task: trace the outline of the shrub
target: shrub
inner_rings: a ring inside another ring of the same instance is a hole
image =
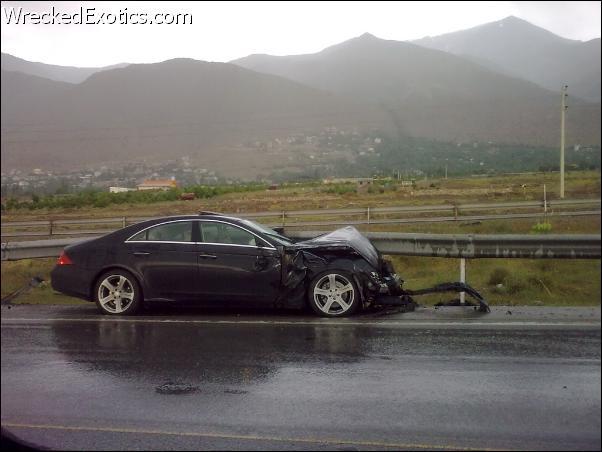
[[[538,223],[532,226],[531,231],[531,233],[536,234],[544,234],[548,233],[552,230],[552,226],[551,224],[547,222],[542,222],[544,223]]]
[[[488,284],[494,286],[498,284],[502,284],[511,276],[508,270],[504,268],[496,267],[491,273],[489,277]]]
[[[255,191],[265,189],[268,185],[253,183],[246,184],[223,186],[191,186],[184,189],[174,189],[166,191],[133,191],[121,193],[111,193],[97,189],[86,189],[76,193],[46,196],[42,197],[34,194],[31,202],[22,202],[14,198],[8,198],[2,205],[3,212],[26,208],[30,210],[46,208],[78,208],[91,206],[96,207],[105,207],[112,204],[146,204],[164,201],[175,201],[179,199],[182,192],[194,192],[197,198],[209,198],[219,195],[229,193]],[[355,191],[354,186],[350,189],[344,188],[344,192]]]
[[[509,276],[506,280],[506,289],[508,294],[516,294],[524,290],[527,286],[526,282],[520,278],[516,276]]]
[[[553,270],[554,267],[553,262],[547,259],[542,259],[537,261],[536,265],[539,270],[544,272],[548,272],[552,270]]]

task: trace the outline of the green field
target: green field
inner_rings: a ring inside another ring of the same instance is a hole
[[[463,203],[543,200],[543,192],[545,184],[548,200],[559,199],[559,173],[526,173],[518,175],[417,180],[415,187],[403,187],[400,180],[378,180],[369,192],[356,193],[354,184],[324,184],[320,182],[296,183],[285,184],[276,190],[256,189],[228,193],[190,201],[165,201],[150,203],[123,202],[100,207],[43,208],[31,210],[25,208],[3,210],[1,222],[70,218],[74,219],[131,216],[156,216],[197,213],[200,209],[230,213],[315,209],[417,205],[451,203]],[[579,198],[599,198],[601,189],[600,172],[595,171],[567,172],[565,195],[566,199]]]
[[[259,190],[225,194],[202,200],[161,202],[153,204],[119,204],[96,208],[70,209],[11,210],[2,214],[2,222],[68,218],[92,218],[128,216],[155,216],[194,213],[202,209],[234,213],[242,212],[378,206],[481,202],[496,202],[542,199],[544,183],[550,200],[558,199],[558,174],[533,173],[529,174],[488,177],[419,181],[414,188],[402,187],[394,181],[378,183],[371,192],[357,193],[348,186],[329,186],[317,183],[293,184],[274,190]],[[535,305],[592,306],[600,304],[600,260],[556,260],[480,259],[467,261],[467,282],[480,291],[492,305]],[[402,225],[379,225],[361,226],[360,230],[445,233],[531,233],[537,223],[544,221],[543,217],[538,219],[501,220],[465,223],[426,223]],[[457,259],[406,257],[391,257],[398,272],[406,282],[405,288],[414,289],[459,279],[459,263]],[[33,275],[39,275],[48,280],[55,259],[40,259],[1,263],[2,297],[25,284]],[[566,198],[600,198],[600,172],[571,172],[566,177]],[[600,216],[548,218],[552,233],[600,233]],[[47,283],[16,299],[15,303],[84,303],[78,300],[54,293]],[[427,305],[449,298],[453,295],[433,295],[419,299]]]

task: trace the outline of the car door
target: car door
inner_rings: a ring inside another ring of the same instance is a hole
[[[198,249],[196,223],[189,220],[177,220],[150,227],[130,238],[127,242],[128,249],[133,258],[136,269],[143,279],[143,290],[146,299],[195,299],[198,294],[198,260],[197,255]]]
[[[214,220],[202,220],[200,224],[201,242],[199,246],[198,260],[200,292],[205,299],[242,302],[274,303],[279,293],[281,277],[281,260],[279,251],[256,234],[245,228],[226,222]]]

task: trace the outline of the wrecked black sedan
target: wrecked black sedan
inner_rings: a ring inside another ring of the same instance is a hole
[[[400,304],[412,303],[411,292],[401,289],[402,281],[365,236],[352,227],[346,227],[310,240],[296,243],[273,230],[252,221],[218,214],[204,213],[199,215],[171,217],[151,220],[130,226],[101,237],[66,247],[51,274],[52,288],[63,293],[95,302],[102,313],[116,315],[127,315],[136,313],[144,301],[190,301],[245,304],[261,304],[279,307],[301,308],[308,306],[317,314],[328,317],[346,316],[375,303]]]

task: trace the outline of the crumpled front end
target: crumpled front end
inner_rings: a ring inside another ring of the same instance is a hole
[[[463,292],[473,298],[478,304],[467,302],[466,305],[478,306],[481,311],[488,312],[489,308],[483,297],[473,288],[464,283],[458,282],[442,283],[429,288],[414,290],[407,290],[402,287],[404,282],[396,272],[391,262],[385,259],[369,240],[353,227],[348,226],[309,240],[296,243],[283,248],[282,289],[276,305],[294,307],[302,307],[305,303],[305,298],[309,285],[314,277],[321,272],[331,269],[342,270],[352,275],[359,290],[363,306],[380,305],[397,306],[412,310],[416,305],[412,297],[431,293],[454,292],[458,293]]]
[[[343,270],[351,275],[360,291],[360,295],[364,306],[374,303],[380,297],[384,295],[391,296],[401,296],[401,286],[403,282],[394,272],[392,265],[389,261],[385,261],[369,240],[353,227],[345,227],[324,235],[286,247],[283,251],[282,282],[283,289],[276,304],[294,307],[299,307],[303,305],[308,287],[313,278],[319,273],[330,269]]]

